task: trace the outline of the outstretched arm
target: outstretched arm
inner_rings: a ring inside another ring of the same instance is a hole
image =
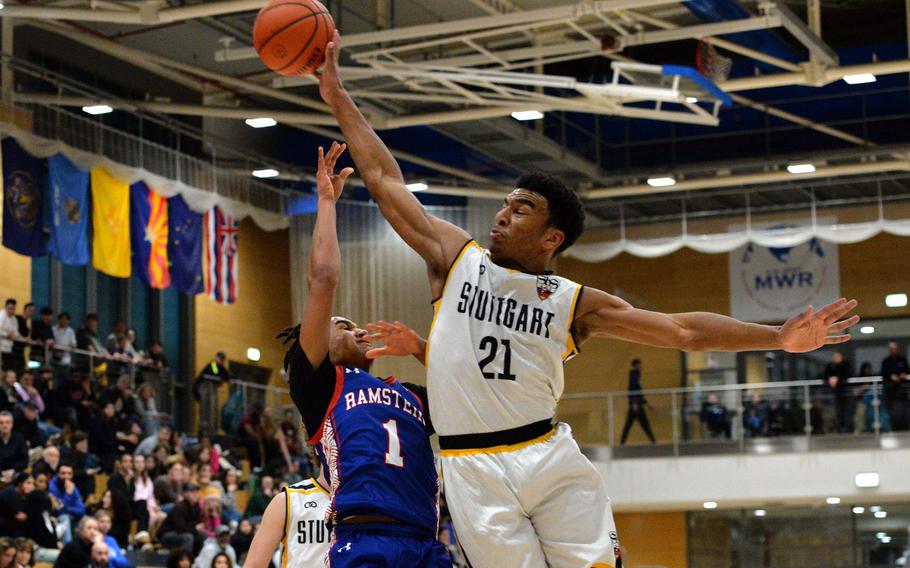
[[[267,568],[278,545],[285,537],[286,515],[286,492],[281,491],[270,502],[264,513],[261,524],[254,537],[242,568]]]
[[[320,146],[317,176],[317,191],[318,195],[317,214],[308,262],[307,278],[309,291],[301,322],[299,340],[301,348],[314,369],[322,363],[328,351],[332,308],[335,290],[341,276],[341,260],[336,228],[336,202],[342,191],[347,178],[354,170],[347,167],[338,174],[334,175],[334,164],[345,149],[345,145],[335,142],[326,156]]]
[[[592,288],[585,288],[577,310],[574,326],[577,341],[582,342],[593,336],[610,337],[658,347],[676,348],[687,351],[720,351],[785,350],[791,352],[805,352],[817,349],[825,345],[841,343],[850,339],[849,335],[835,335],[860,321],[858,315],[840,320],[857,306],[856,300],[838,300],[815,313],[811,307],[802,313],[789,319],[783,326],[771,326],[744,322],[718,314],[702,312],[667,314],[634,308],[622,299]]]
[[[338,72],[338,60],[340,48],[340,35],[336,32],[333,41],[327,45],[325,66],[319,75],[321,96],[332,109],[351,150],[351,155],[370,194],[376,201],[383,215],[405,242],[423,258],[427,265],[434,298],[441,294],[448,268],[470,236],[465,231],[428,213],[412,193],[407,188],[400,168],[389,150],[374,131],[342,85]]]

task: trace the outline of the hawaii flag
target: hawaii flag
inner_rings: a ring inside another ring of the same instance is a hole
[[[168,260],[168,236],[169,232],[168,221],[168,200],[151,189],[142,181],[131,186],[131,198],[133,213],[131,218],[132,230],[135,237],[132,241],[135,265],[140,279],[151,288],[162,289],[169,287],[171,282]]]
[[[102,168],[91,169],[91,187],[93,211],[93,264],[96,269],[113,277],[128,278],[131,274],[130,215],[130,196],[129,185],[115,178]]]
[[[237,297],[237,281],[238,223],[234,218],[225,214],[220,208],[216,207],[205,214],[205,249],[204,253],[205,291],[208,296],[222,304],[231,304],[235,302]]]

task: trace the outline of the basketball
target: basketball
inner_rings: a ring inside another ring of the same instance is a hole
[[[335,31],[335,24],[328,10],[318,0],[272,0],[260,10],[254,24],[253,34],[254,46],[260,58],[269,69],[282,75],[297,76],[307,75],[317,70],[324,60],[327,43],[331,40]]]

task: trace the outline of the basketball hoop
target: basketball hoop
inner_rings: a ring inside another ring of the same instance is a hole
[[[700,73],[716,83],[726,81],[731,73],[733,60],[722,55],[717,52],[715,47],[707,40],[703,40],[699,42],[697,54],[697,68]]]

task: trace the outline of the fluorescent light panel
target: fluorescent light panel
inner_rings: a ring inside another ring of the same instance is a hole
[[[864,84],[876,82],[877,80],[876,76],[870,73],[863,73],[859,74],[847,75],[843,77],[844,81],[849,84],[852,85]]]
[[[429,186],[425,183],[421,182],[413,182],[415,183],[406,184],[406,188],[412,192],[418,192],[427,190]]]
[[[855,475],[855,485],[859,488],[874,488],[879,486],[880,482],[880,475],[876,472],[862,472]],[[877,512],[881,508],[872,507],[873,512]]]
[[[855,514],[861,515],[865,512],[865,508],[861,506],[856,506],[852,508],[852,512]]]
[[[108,105],[100,104],[98,105],[93,105],[83,106],[82,110],[88,114],[93,115],[99,115],[104,114],[111,113],[114,109]]]
[[[277,121],[275,119],[268,117],[261,117],[257,118],[246,119],[244,123],[253,128],[262,128],[271,127],[277,125]]]
[[[908,305],[908,298],[907,294],[900,293],[896,293],[887,295],[885,301],[886,306],[893,308],[904,307]]]
[[[763,509],[758,509],[754,511],[754,515],[757,517],[764,517],[767,515],[767,511]]]
[[[716,502],[712,501],[707,501],[703,503],[704,510],[705,509],[715,509],[719,506]]]
[[[676,181],[673,177],[669,176],[661,176],[659,177],[649,178],[647,181],[648,185],[655,188],[660,187],[667,187],[675,185]]]
[[[252,176],[259,178],[270,178],[279,176],[279,171],[271,168],[267,168],[265,169],[261,169],[252,171]]]
[[[885,511],[879,511],[874,513],[875,518],[882,519],[887,518],[887,512]]]
[[[875,332],[875,330],[874,326],[864,326],[860,328],[860,333],[865,334],[871,334]]]
[[[541,111],[531,110],[529,111],[517,111],[510,114],[515,119],[521,121],[525,121],[542,119],[544,115]]]
[[[826,499],[826,503],[830,505],[835,505],[840,504],[841,500],[839,497],[830,497]]]
[[[809,163],[804,163],[800,164],[791,164],[787,166],[787,171],[792,174],[804,174],[813,173],[817,170],[814,165]]]
[[[686,97],[686,102],[692,104],[698,103],[699,102],[698,98],[690,96],[688,97]]]

